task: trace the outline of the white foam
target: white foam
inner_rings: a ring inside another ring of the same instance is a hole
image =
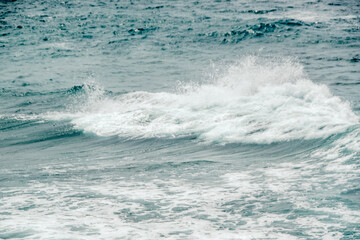
[[[320,167],[309,169],[302,169],[307,163],[298,163],[299,168],[295,169],[293,164],[289,163],[277,165],[273,168],[263,168],[240,172],[219,173],[220,180],[216,182],[191,182],[181,178],[140,180],[138,175],[133,179],[119,179],[114,182],[114,175],[109,176],[100,181],[94,181],[82,178],[63,181],[40,183],[36,181],[29,182],[29,188],[4,190],[4,200],[0,208],[0,212],[10,211],[12,216],[5,216],[2,223],[7,232],[17,232],[25,230],[34,232],[28,239],[46,238],[51,239],[65,238],[88,239],[112,239],[116,238],[133,239],[157,239],[163,237],[167,239],[254,239],[266,238],[283,239],[298,239],[290,233],[295,229],[312,238],[321,238],[329,235],[338,237],[332,239],[339,239],[343,236],[342,231],[348,223],[356,223],[360,213],[338,203],[333,207],[319,207],[319,202],[312,194],[318,194],[317,190],[328,176],[318,174]],[[292,202],[291,210],[313,210],[316,214],[305,215],[300,214],[294,219],[287,218],[294,213],[272,212],[269,206],[278,202]],[[139,217],[159,213],[149,219],[135,220]],[[326,217],[334,218],[338,221],[327,222],[321,220]],[[286,192],[278,189],[279,184],[286,187]],[[253,214],[246,215],[246,209],[252,209]],[[180,211],[174,211],[174,208],[185,207]],[[270,197],[277,195],[276,201]],[[243,225],[235,225],[243,220]],[[34,206],[26,210],[22,209],[29,206]],[[302,188],[306,184],[310,188]],[[174,235],[178,231],[180,235]]]
[[[352,15],[336,15],[335,13],[331,14],[323,12],[300,11],[299,11],[293,11],[289,12],[283,16],[273,15],[269,14],[268,18],[273,19],[282,19],[285,17],[289,19],[295,19],[299,21],[310,23],[327,22],[337,19],[352,20],[356,20],[358,16]]]
[[[358,123],[358,118],[352,111],[350,104],[331,94],[327,86],[314,83],[306,78],[301,65],[288,61],[281,61],[265,62],[254,57],[247,57],[242,61],[230,67],[213,82],[201,85],[187,85],[175,93],[164,92],[154,93],[141,91],[129,93],[115,98],[106,98],[99,90],[89,94],[88,103],[79,110],[59,113],[49,113],[45,117],[53,120],[70,119],[76,128],[102,136],[118,135],[127,138],[175,138],[189,136],[195,136],[204,141],[226,143],[232,142],[265,143],[298,139],[308,139],[321,138],[345,131],[349,127]]]

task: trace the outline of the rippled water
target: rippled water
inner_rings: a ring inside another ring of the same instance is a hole
[[[359,122],[360,100],[360,5],[357,0],[339,1],[142,1],[18,1],[0,1],[0,239],[272,239],[360,239],[360,126]]]

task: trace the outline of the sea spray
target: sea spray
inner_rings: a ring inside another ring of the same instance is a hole
[[[266,61],[253,56],[249,56],[236,63],[229,66],[226,71],[209,83],[185,85],[177,92],[159,92],[155,93],[142,91],[133,92],[114,97],[106,96],[101,88],[93,87],[86,87],[87,102],[75,110],[45,114],[45,118],[53,120],[69,119],[75,128],[102,136],[110,136],[117,135],[124,138],[179,138],[191,136],[205,142],[232,143],[268,143],[301,139],[323,138],[335,134],[343,132],[349,127],[358,123],[358,117],[353,112],[349,103],[332,94],[326,85],[313,83],[305,74],[300,64],[289,60],[279,61]]]

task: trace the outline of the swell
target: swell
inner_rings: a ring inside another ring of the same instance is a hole
[[[348,128],[358,124],[358,116],[353,112],[350,104],[331,94],[327,86],[314,83],[305,76],[301,65],[288,60],[270,61],[253,57],[248,57],[229,67],[223,72],[214,77],[214,80],[204,84],[184,84],[175,92],[162,92],[154,93],[142,91],[123,94],[119,96],[109,96],[103,89],[94,87],[86,87],[87,96],[81,107],[77,104],[70,105],[67,111],[43,114],[42,117],[49,120],[69,120],[75,128],[101,136],[118,136],[129,139],[168,138],[182,138],[193,137],[203,142],[224,143],[270,143],[306,139],[326,138],[332,135],[346,132]]]
[[[199,40],[202,41],[208,41],[211,39],[215,40],[224,44],[234,44],[251,39],[262,39],[266,37],[275,36],[280,35],[278,34],[284,35],[284,38],[290,37],[298,38],[298,32],[306,29],[314,27],[315,23],[306,22],[299,20],[289,18],[285,18],[277,20],[270,19],[266,18],[258,18],[255,23],[254,21],[247,22],[247,24],[241,24],[240,26],[236,26],[229,30],[225,32],[221,31],[215,31],[208,33],[202,33],[198,34]],[[316,28],[322,28],[321,24],[317,24]]]
[[[31,128],[35,125],[42,124],[49,125],[59,122],[64,122],[68,129],[75,129],[75,136],[79,131],[100,136],[117,136],[124,140],[145,139],[179,139],[208,143],[229,144],[233,143],[252,144],[267,144],[300,140],[325,139],[335,135],[340,136],[347,133],[349,129],[356,129],[359,123],[358,116],[353,112],[350,103],[332,95],[330,91],[326,85],[316,84],[307,78],[301,65],[287,59],[267,59],[250,56],[228,67],[221,66],[212,79],[204,83],[181,84],[174,92],[149,92],[141,91],[117,94],[103,89],[93,82],[55,91],[47,95],[53,103],[53,111],[42,113],[18,113],[1,116],[1,132],[12,131],[23,128]],[[46,129],[38,140],[46,140],[46,131],[53,132]],[[49,134],[56,138],[63,134]],[[23,109],[32,109],[27,104]]]
[[[7,87],[0,89],[0,99],[3,103],[0,109],[6,118],[7,116],[12,119],[25,119],[28,115],[30,119],[35,116],[40,112],[50,111],[48,109],[60,111],[66,109],[66,107],[77,101],[85,101],[89,98],[89,93],[94,91],[97,87],[90,84],[79,84],[69,88],[62,88],[49,91],[34,88],[22,87],[21,88]],[[103,92],[109,96],[114,94],[110,91]],[[4,126],[5,122],[0,126],[0,130]]]

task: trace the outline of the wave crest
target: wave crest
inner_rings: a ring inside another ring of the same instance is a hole
[[[344,132],[349,127],[359,123],[358,118],[353,112],[349,103],[341,100],[339,97],[333,96],[327,86],[313,83],[305,75],[301,65],[288,61],[278,61],[266,62],[254,57],[247,57],[242,61],[231,66],[213,82],[200,85],[186,85],[179,91],[175,93],[164,92],[154,93],[140,91],[126,94],[116,97],[106,97],[95,90],[95,97],[90,94],[87,104],[80,110],[73,112],[48,114],[47,118],[54,119],[70,119],[76,128],[102,136],[118,135],[127,138],[178,138],[192,136],[207,142],[231,143],[235,142],[252,143],[268,143],[301,139],[310,139],[327,137],[333,134]]]

